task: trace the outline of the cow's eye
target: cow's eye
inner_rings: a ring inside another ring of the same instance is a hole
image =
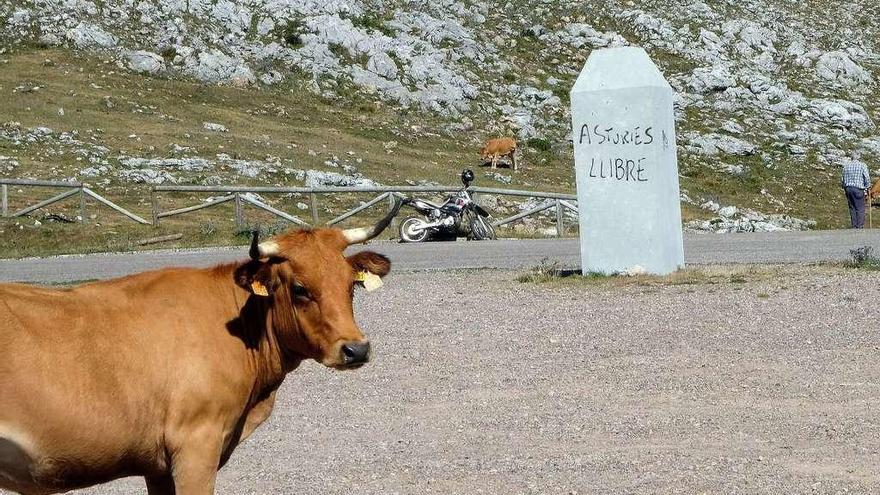
[[[292,292],[294,297],[302,299],[311,299],[311,296],[308,290],[304,286],[300,285],[293,285]]]

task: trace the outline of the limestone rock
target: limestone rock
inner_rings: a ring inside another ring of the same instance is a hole
[[[816,63],[815,69],[818,76],[824,80],[838,83],[845,86],[853,86],[861,84],[869,84],[873,81],[870,73],[852,60],[846,52],[842,51],[833,51],[822,54]]]
[[[702,155],[712,156],[721,153],[739,156],[746,156],[755,154],[757,150],[756,146],[744,140],[730,136],[714,133],[700,135],[691,133],[682,136],[688,141],[690,149]]]
[[[861,105],[845,100],[818,99],[810,101],[809,112],[817,119],[824,122],[841,126],[844,128],[859,131],[863,131],[872,129],[876,126],[865,110]]]
[[[329,172],[314,170],[309,170],[305,172],[305,186],[310,188],[326,186],[347,187],[375,187],[380,185],[369,179],[357,175],[353,176],[345,175],[333,172]]]
[[[696,220],[685,223],[685,230],[700,232],[729,233],[789,231],[799,231],[812,229],[817,224],[813,221],[801,219],[782,214],[774,214],[766,215],[753,210],[741,209],[731,205],[719,209],[717,203],[708,203],[701,206],[705,209],[717,212],[719,216],[708,220]],[[715,208],[707,208],[707,204]]]
[[[67,31],[66,37],[75,47],[87,49],[102,48],[112,48],[116,46],[117,42],[115,37],[100,27],[96,25],[84,22],[81,22],[75,27]]]
[[[367,70],[387,79],[395,79],[398,74],[398,68],[393,59],[386,52],[379,52],[368,59],[366,68]]]
[[[227,127],[223,125],[218,123],[208,122],[203,122],[203,129],[213,132],[220,132],[224,133],[228,131]]]
[[[167,183],[176,183],[177,181],[175,177],[167,171],[151,169],[135,169],[133,170],[123,170],[119,172],[119,178],[127,182],[136,183],[156,185]]]
[[[719,66],[696,68],[692,74],[689,83],[694,90],[699,93],[705,93],[715,91],[722,91],[737,84],[736,78],[732,75],[728,69],[719,65]]]
[[[158,74],[164,71],[165,67],[164,59],[160,55],[147,51],[139,50],[127,53],[126,57],[129,67],[136,72],[151,74]]]
[[[218,50],[214,50],[198,52],[195,56],[187,57],[183,69],[185,73],[201,81],[209,83],[230,83],[238,85],[246,85],[254,82],[255,78],[251,70],[240,61],[229,56]]]

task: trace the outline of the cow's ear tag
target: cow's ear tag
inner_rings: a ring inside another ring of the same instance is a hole
[[[266,287],[260,282],[255,279],[251,284],[251,288],[253,293],[260,296],[268,297],[268,291]]]
[[[377,275],[373,273],[366,271],[361,271],[356,274],[355,279],[356,281],[361,282],[365,289],[369,292],[371,292],[383,286],[383,282],[381,278]]]

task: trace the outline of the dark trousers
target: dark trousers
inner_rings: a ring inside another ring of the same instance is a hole
[[[864,228],[866,209],[865,193],[863,189],[849,186],[845,188],[845,192],[851,217],[852,228]]]

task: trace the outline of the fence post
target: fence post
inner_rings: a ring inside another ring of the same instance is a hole
[[[398,220],[397,216],[393,217],[389,226],[392,230],[392,232],[396,232],[398,228]],[[394,207],[395,203],[397,199],[394,193],[389,193],[388,199],[389,201],[389,209]]]
[[[0,204],[0,208],[2,208],[2,217],[8,217],[8,186],[4,183],[0,189]]]
[[[562,237],[564,234],[564,224],[563,207],[560,200],[556,198],[555,202],[556,210],[556,225],[557,237]]]
[[[310,193],[310,207],[312,223],[313,226],[318,226],[318,215],[317,206],[318,208],[317,193]]]
[[[240,229],[244,226],[244,221],[242,203],[240,193],[236,192],[234,200],[235,202],[235,221],[236,227]]]
[[[151,187],[151,203],[152,221],[155,228],[159,225],[159,209],[158,198],[155,189],[155,187]]]
[[[86,202],[85,185],[81,183],[79,194],[80,206],[79,204],[80,214],[80,220],[83,224],[87,222],[86,215]]]

